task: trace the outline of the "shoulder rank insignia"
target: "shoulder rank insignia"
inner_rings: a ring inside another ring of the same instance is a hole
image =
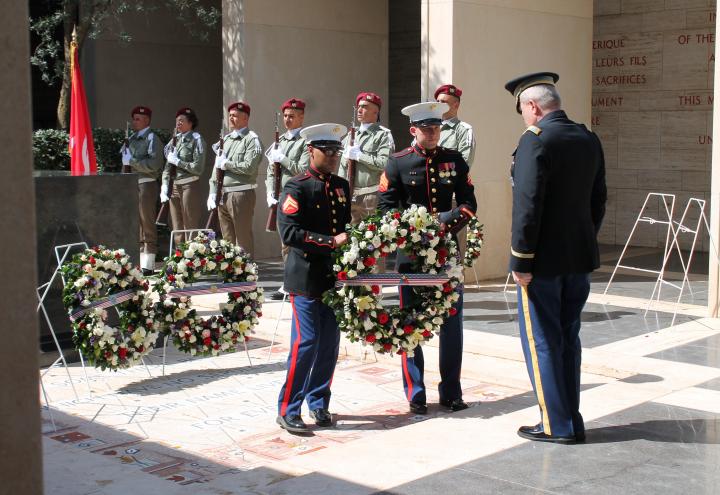
[[[383,172],[380,178],[379,186],[378,188],[379,192],[385,192],[388,190],[389,182],[386,176],[385,172]]]
[[[536,135],[540,135],[542,131],[539,127],[532,125],[526,129],[526,133],[528,131],[533,133]]]
[[[286,214],[296,214],[299,210],[299,205],[296,199],[292,197],[292,196],[288,194],[284,202],[282,207],[282,211]]]

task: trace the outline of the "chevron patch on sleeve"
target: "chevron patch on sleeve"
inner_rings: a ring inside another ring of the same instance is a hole
[[[292,196],[288,194],[284,202],[282,207],[282,211],[286,214],[296,214],[299,210],[299,205],[296,199],[292,197]]]

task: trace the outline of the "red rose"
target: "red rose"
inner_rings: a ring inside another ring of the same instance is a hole
[[[444,293],[448,293],[452,291],[452,287],[449,284],[445,283],[444,285],[443,283],[443,291]]]
[[[118,349],[118,354],[120,358],[121,359],[125,359],[127,354],[127,348],[122,348],[122,347]]]
[[[203,339],[203,343],[208,346],[211,345],[212,341],[211,337],[207,337]]]
[[[431,332],[429,330],[425,330],[422,332],[422,336],[425,338],[429,338],[431,336]]]
[[[383,345],[384,350],[387,351],[391,351],[392,349],[392,344],[388,343],[387,343]]]
[[[410,231],[408,232],[412,232],[416,229],[415,228],[414,226],[409,226],[408,230]]]
[[[340,271],[337,276],[338,280],[347,280],[347,272],[343,271]]]
[[[175,256],[178,257],[182,257],[182,251],[180,251],[179,249],[175,251]]]
[[[118,252],[117,254],[116,252],[114,258],[119,260],[122,257],[120,253]]]
[[[399,246],[405,243],[406,241],[407,240],[403,237],[399,237],[396,242],[397,245]]]
[[[200,260],[200,264],[201,266],[205,266],[207,262],[207,260],[203,258],[203,259]]]
[[[393,215],[394,220],[395,219],[399,219],[401,218],[401,214],[399,212],[395,212]]]
[[[187,260],[186,265],[189,268],[193,268],[193,266],[194,266],[192,261],[188,261]]]
[[[409,334],[413,333],[414,329],[414,327],[413,326],[408,324],[409,325],[405,325],[403,328],[405,334]]]
[[[216,344],[212,347],[216,350],[219,350],[220,349],[220,345],[218,344]]]
[[[140,345],[142,346],[137,347],[137,352],[142,353],[144,350],[144,346]]]
[[[377,295],[378,294],[382,291],[381,290],[380,286],[376,285],[371,286],[371,287],[373,294]]]
[[[94,265],[96,262],[95,258],[92,256],[91,256],[88,261],[89,261],[89,264]]]
[[[376,340],[376,338],[374,334],[370,334],[365,337],[365,341],[369,343],[374,343]]]
[[[110,351],[106,351],[105,353],[105,357],[106,359],[110,359],[112,356],[112,352]]]
[[[175,276],[171,274],[169,276],[168,274],[168,279],[170,282],[174,282],[175,280]]]
[[[221,254],[217,254],[215,257],[215,261],[217,262],[221,262],[224,258],[225,257]]]
[[[363,264],[368,267],[373,266],[376,264],[376,258],[372,257],[367,257],[363,260]]]
[[[438,249],[438,256],[441,257],[447,257],[448,255],[448,250],[444,247],[442,247]]]
[[[371,225],[367,225],[369,226],[367,227],[369,231],[375,231],[377,229],[376,225],[372,224],[369,224]]]
[[[389,321],[389,317],[387,313],[383,312],[378,315],[378,319],[379,323],[383,325],[387,323]]]
[[[451,316],[455,316],[458,312],[458,310],[456,308],[452,307],[449,310],[450,317]]]

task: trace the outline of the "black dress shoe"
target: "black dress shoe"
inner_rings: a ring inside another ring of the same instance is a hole
[[[332,425],[332,416],[330,412],[326,409],[319,408],[314,410],[310,411],[310,415],[315,421],[316,425],[323,427]]]
[[[444,406],[454,412],[463,410],[468,408],[470,406],[460,398],[452,400],[440,400],[440,405]]]
[[[289,432],[294,433],[308,433],[309,431],[306,424],[302,420],[301,416],[297,415],[295,416],[278,416],[276,421],[281,427]]]
[[[154,274],[154,271],[150,269],[144,268],[142,268],[141,271],[144,276],[150,276]]]
[[[575,438],[577,443],[585,443],[586,441],[586,434],[584,430],[583,431],[579,431],[575,433]]]
[[[270,299],[274,301],[282,301],[286,296],[287,295],[280,291],[276,291],[269,296],[269,300]]]
[[[412,402],[413,401],[409,402],[409,406],[410,412],[415,413],[413,414],[423,415],[427,414],[428,410],[427,405],[424,403],[420,403]]]
[[[576,436],[558,436],[545,434],[541,424],[538,424],[534,426],[522,426],[518,429],[517,433],[520,437],[535,441],[548,442],[564,444],[572,444],[576,443]]]

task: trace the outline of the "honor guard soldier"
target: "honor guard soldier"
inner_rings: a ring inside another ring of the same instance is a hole
[[[559,76],[549,71],[518,77],[504,86],[516,99],[516,109],[528,127],[519,140],[511,170],[513,187],[512,240],[509,267],[517,284],[520,335],[527,368],[540,408],[541,421],[536,426],[523,426],[518,431],[519,436],[532,440],[561,443],[572,443],[585,441],[584,423],[579,411],[581,348],[579,336],[582,310],[590,290],[589,274],[599,266],[597,235],[604,215],[606,198],[605,169],[602,147],[598,137],[584,126],[571,121],[562,109],[560,97],[555,87]]]
[[[438,218],[455,237],[474,215],[477,206],[472,183],[468,175],[469,167],[459,152],[438,147],[443,112],[447,111],[447,103],[430,102],[406,106],[401,112],[410,118],[410,132],[415,138],[413,146],[391,156],[379,186],[379,208],[384,212],[397,208],[404,209],[414,204],[424,206]],[[469,406],[463,401],[460,380],[462,356],[462,308],[463,304],[462,289],[460,285],[460,298],[453,306],[455,315],[449,317],[442,326],[439,336],[439,360],[441,379],[439,386],[440,404],[454,411],[462,410]],[[417,347],[412,358],[402,353],[403,382],[411,412],[418,414],[427,414],[426,393],[423,379],[424,363],[422,348]],[[412,287],[400,287],[401,306],[414,305]],[[410,263],[406,256],[398,253],[397,270],[401,273],[410,271]],[[459,206],[452,207],[454,198]]]
[[[331,394],[330,387],[339,349],[339,331],[333,309],[324,304],[321,299],[323,293],[335,285],[331,254],[335,248],[347,242],[346,226],[351,220],[348,181],[335,175],[342,149],[341,139],[348,129],[338,124],[320,124],[303,129],[300,136],[307,140],[312,163],[306,172],[289,180],[281,194],[278,224],[283,243],[290,248],[284,274],[284,287],[290,294],[292,313],[290,352],[288,358],[286,379],[279,393],[277,423],[291,433],[304,433],[308,429],[301,416],[301,405],[306,400],[312,418],[318,426],[331,426],[332,418],[328,408]]]
[[[347,135],[343,142],[345,150],[341,161],[339,175],[349,180],[348,161],[353,160],[355,164],[354,188],[352,202],[352,223],[357,224],[377,209],[377,194],[380,177],[386,167],[389,157],[395,149],[394,141],[390,130],[379,124],[379,115],[383,101],[377,94],[370,92],[361,92],[356,96],[357,118],[360,124],[354,139],[354,145],[350,146],[351,135]]]
[[[246,102],[235,102],[228,106],[228,125],[231,132],[224,136],[222,152],[219,148],[219,142],[212,145],[216,155],[214,168],[224,171],[221,204],[215,205],[215,197],[217,189],[217,174],[211,174],[209,195],[207,201],[208,210],[218,209],[218,217],[223,238],[232,243],[240,246],[252,257],[254,252],[254,240],[252,224],[256,197],[255,193],[259,165],[262,160],[262,144],[257,134],[248,128],[251,107]]]
[[[205,169],[205,142],[201,135],[195,131],[199,122],[196,113],[190,108],[184,107],[176,112],[176,128],[177,138],[174,148],[172,141],[165,146],[166,162],[162,176],[162,185],[160,195],[161,202],[170,201],[170,213],[173,230],[201,229],[201,196],[199,179]],[[173,190],[169,191],[171,167],[175,167],[175,178],[173,182]],[[183,242],[186,236],[176,234],[175,243]]]
[[[149,129],[153,111],[145,106],[138,106],[132,109],[131,114],[133,133],[128,137],[127,146],[123,146],[121,152],[123,166],[130,166],[133,172],[138,174],[139,212],[140,234],[140,266],[144,274],[150,274],[154,269],[158,238],[155,221],[156,213],[156,205],[159,189],[158,180],[161,176],[164,163],[163,148],[163,142]]]
[[[300,136],[304,121],[306,104],[302,99],[292,98],[284,102],[280,108],[286,132],[280,136],[277,149],[273,143],[266,151],[265,155],[268,160],[267,177],[266,181],[267,199],[268,209],[278,202],[273,193],[275,177],[274,170],[274,163],[280,163],[282,176],[281,183],[281,190],[289,179],[306,171],[310,162],[310,157],[306,140]],[[286,296],[282,288],[268,296],[273,300],[281,300]],[[281,243],[281,251],[283,262],[286,262],[289,251],[288,247]]]
[[[473,163],[476,143],[474,138],[472,126],[457,117],[462,93],[461,89],[451,84],[446,84],[438,87],[434,94],[436,101],[446,103],[449,107],[442,117],[442,122],[440,140],[438,145],[444,148],[453,149],[459,151],[470,168]]]

